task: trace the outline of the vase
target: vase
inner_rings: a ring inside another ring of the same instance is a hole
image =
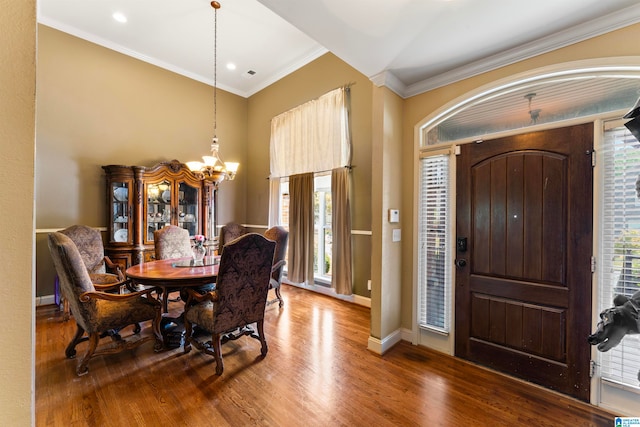
[[[193,259],[195,263],[202,263],[206,252],[206,250],[203,246],[199,245],[197,245],[192,248],[193,252]]]

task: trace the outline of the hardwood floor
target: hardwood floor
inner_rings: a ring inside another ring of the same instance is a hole
[[[612,426],[614,415],[584,403],[448,356],[402,342],[381,357],[366,349],[369,332],[369,309],[289,286],[283,285],[284,309],[273,303],[267,308],[265,328],[269,351],[265,359],[261,360],[259,341],[246,337],[223,345],[225,370],[221,377],[216,376],[214,358],[195,349],[185,356],[180,348],[154,354],[151,342],[131,351],[96,358],[89,361],[89,373],[81,378],[75,375],[76,360],[65,359],[64,350],[75,330],[74,321],[62,322],[62,314],[53,306],[37,308],[36,320],[36,426],[202,426],[206,425],[225,426],[265,425],[272,426],[516,426]],[[181,303],[171,303],[170,310],[176,314],[181,308]],[[79,356],[85,350],[84,343],[78,346]],[[149,328],[144,326],[141,334],[149,334]]]

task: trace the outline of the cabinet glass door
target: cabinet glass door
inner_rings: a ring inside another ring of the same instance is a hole
[[[165,180],[158,183],[151,183],[147,184],[146,189],[147,203],[146,216],[145,220],[147,224],[145,232],[147,241],[154,241],[153,232],[158,230],[171,223],[171,204],[172,190],[170,181]]]
[[[191,237],[199,233],[198,227],[200,207],[199,203],[200,199],[199,189],[184,182],[180,182],[178,188],[178,226],[187,229]]]
[[[130,226],[129,227],[131,217],[130,213],[129,192],[129,182],[117,182],[115,181],[111,183],[111,216],[113,235],[109,238],[114,242],[125,243],[129,242],[131,237],[129,232]]]

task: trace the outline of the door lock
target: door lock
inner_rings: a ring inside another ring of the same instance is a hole
[[[466,252],[467,250],[467,238],[465,237],[461,238],[457,238],[456,240],[456,244],[457,250],[459,252]]]
[[[466,266],[467,265],[467,261],[464,259],[460,259],[455,261],[455,265],[460,268],[462,268]]]

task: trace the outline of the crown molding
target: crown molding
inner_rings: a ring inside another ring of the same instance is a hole
[[[537,40],[462,66],[438,75],[407,86],[400,96],[407,98],[490,71],[561,48],[640,22],[640,4],[638,4],[579,25],[575,26],[554,34]]]
[[[405,99],[404,93],[406,92],[407,86],[390,71],[387,70],[370,77],[370,81],[378,87],[384,86],[388,88],[401,97]]]

